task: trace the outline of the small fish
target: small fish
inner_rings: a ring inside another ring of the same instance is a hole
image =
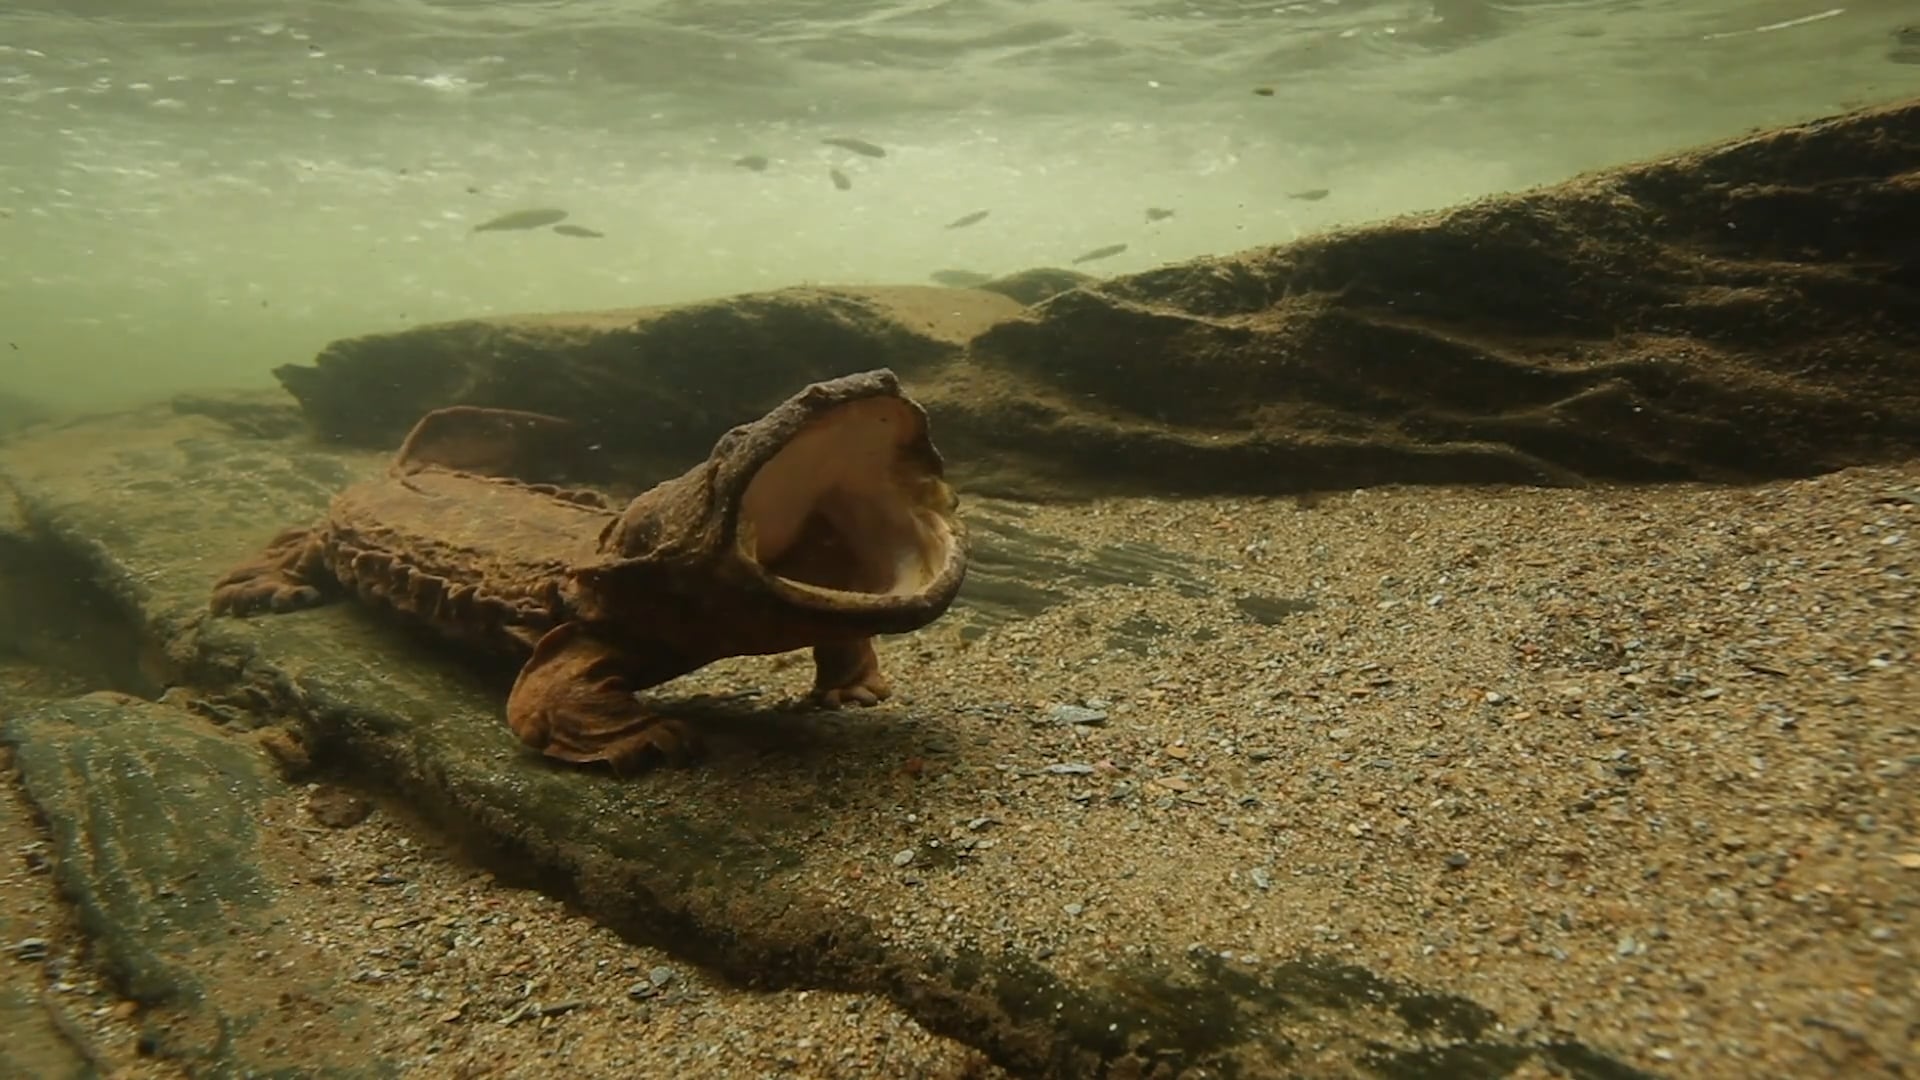
[[[762,155],[749,155],[735,159],[731,164],[755,172],[762,172],[766,170],[769,164],[769,159]]]
[[[882,158],[886,157],[886,151],[881,147],[873,143],[861,139],[849,137],[832,137],[821,140],[823,144],[834,146],[862,155],[875,158]]]
[[[1320,188],[1316,188],[1287,193],[1288,198],[1305,201],[1318,201],[1327,197],[1330,193],[1330,189]]]
[[[555,224],[569,216],[566,210],[541,208],[509,212],[473,227],[473,232],[516,230],[527,230]]]
[[[1275,95],[1275,91],[1273,87],[1269,86],[1260,86],[1254,88],[1252,92],[1258,96],[1267,97],[1271,97]]]
[[[837,169],[829,169],[829,175],[834,186],[839,190],[843,191],[850,190],[852,182],[845,174]]]
[[[955,269],[938,270],[929,276],[931,280],[944,286],[956,288],[971,288],[993,280],[991,275],[967,270]]]
[[[603,238],[605,234],[587,227],[571,224],[560,224],[553,227],[555,233],[571,237],[592,238]]]
[[[1120,254],[1128,250],[1128,244],[1120,243],[1101,247],[1085,253],[1071,260],[1072,264],[1081,264],[1109,258]]]
[[[1158,222],[1175,216],[1175,210],[1156,207],[1148,207],[1144,213],[1148,223]]]
[[[990,211],[982,209],[965,215],[947,224],[944,228],[951,229],[963,228],[977,223],[989,216]]]

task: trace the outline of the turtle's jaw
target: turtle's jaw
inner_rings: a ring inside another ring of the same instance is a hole
[[[931,451],[923,411],[898,395],[850,399],[822,410],[756,470],[742,497],[734,532],[735,548],[787,602],[828,614],[841,611],[850,616],[896,616],[917,626],[943,612],[958,587],[966,559],[964,532],[956,516],[957,500],[942,478],[939,457]]]

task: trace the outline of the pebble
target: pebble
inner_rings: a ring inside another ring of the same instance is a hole
[[[20,940],[13,945],[12,950],[17,960],[30,962],[44,959],[48,954],[50,946],[47,938],[29,937]]]
[[[627,996],[634,1001],[644,1001],[661,993],[675,979],[675,972],[673,968],[663,965],[651,967],[646,978],[635,982],[627,989]]]
[[[1090,764],[1075,762],[1066,763],[1057,763],[1046,766],[1046,772],[1061,775],[1084,775],[1093,773],[1096,769]]]
[[[1047,711],[1047,717],[1053,722],[1072,725],[1097,726],[1106,723],[1109,717],[1108,713],[1100,709],[1067,704],[1054,704]]]
[[[1249,877],[1256,888],[1263,890],[1271,889],[1272,882],[1270,874],[1264,867],[1255,867],[1249,870]]]
[[[1463,869],[1470,863],[1470,857],[1465,853],[1456,851],[1445,856],[1444,863],[1450,869]]]
[[[917,856],[917,850],[913,848],[907,848],[896,853],[892,858],[893,866],[903,868],[911,864]]]

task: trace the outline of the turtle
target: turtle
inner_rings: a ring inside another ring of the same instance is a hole
[[[506,724],[522,743],[566,763],[605,763],[620,771],[686,758],[700,746],[693,725],[646,706],[636,694],[726,657],[813,650],[812,701],[827,708],[875,704],[891,695],[872,638],[917,630],[944,615],[965,580],[969,540],[925,411],[884,368],[811,383],[756,420],[724,432],[705,461],[619,506],[600,493],[544,480],[576,442],[577,425],[554,415],[467,404],[435,409],[418,419],[383,476],[349,486],[333,496],[324,520],[279,532],[260,555],[232,569],[216,582],[209,605],[215,617],[289,612],[351,597],[493,657],[520,664],[506,702]]]

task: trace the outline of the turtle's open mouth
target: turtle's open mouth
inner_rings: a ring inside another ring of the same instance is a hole
[[[822,411],[757,470],[744,492],[735,536],[741,552],[775,578],[806,591],[865,594],[875,600],[925,601],[930,590],[952,588],[957,564],[965,557],[952,493],[941,477],[941,466],[928,441],[923,412],[897,395],[853,399]]]

